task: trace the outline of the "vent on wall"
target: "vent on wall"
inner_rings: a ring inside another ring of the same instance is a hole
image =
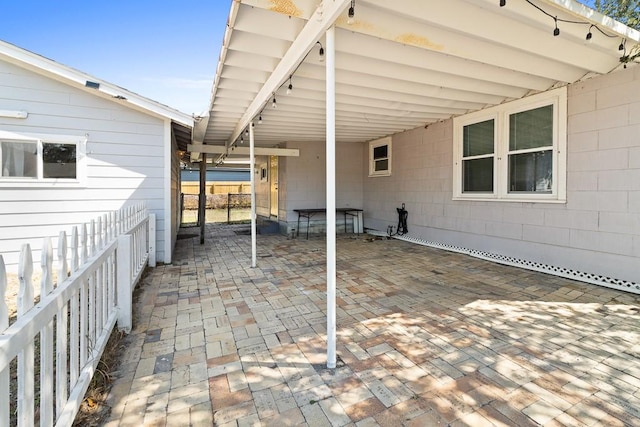
[[[428,241],[423,239],[404,235],[405,236],[394,236],[396,239],[431,247],[460,253],[495,262],[502,264],[541,272],[593,284],[637,294],[640,294],[640,283],[617,279],[595,274],[587,273],[570,269],[524,260],[508,256],[502,255],[445,244],[437,242]]]

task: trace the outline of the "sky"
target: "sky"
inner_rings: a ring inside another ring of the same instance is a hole
[[[189,114],[203,114],[208,108],[210,94],[230,7],[232,0],[2,0],[0,17],[0,39],[116,85]],[[593,0],[581,1],[592,6]]]
[[[232,0],[27,0],[2,0],[0,16],[0,39],[136,93],[189,114],[201,114],[207,110],[213,81],[229,12]]]

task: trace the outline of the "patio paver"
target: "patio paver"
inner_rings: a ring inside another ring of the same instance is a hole
[[[325,244],[323,238],[295,239],[270,235],[258,236],[258,269],[249,269],[250,237],[233,232],[239,226],[207,226],[206,245],[199,245],[197,237],[178,240],[174,264],[151,269],[144,280],[135,307],[135,319],[108,403],[112,409],[107,425],[166,426],[183,425],[206,426],[438,426],[536,426],[640,426],[640,296],[534,272],[498,265],[471,257],[394,240],[348,235],[338,236],[338,368],[326,369]]]

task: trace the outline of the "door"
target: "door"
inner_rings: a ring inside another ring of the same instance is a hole
[[[270,191],[270,214],[271,218],[278,218],[278,156],[270,156],[269,161]]]

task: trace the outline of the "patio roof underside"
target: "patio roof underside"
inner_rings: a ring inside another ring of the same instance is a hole
[[[200,137],[206,145],[235,145],[251,120],[255,120],[256,146],[273,146],[289,141],[323,141],[325,137],[325,62],[320,61],[320,44],[326,47],[324,36],[333,5],[340,3],[336,18],[336,141],[341,142],[359,142],[371,140],[478,110],[621,68],[620,57],[637,46],[640,34],[572,0],[508,0],[503,8],[497,0],[355,0],[355,22],[347,23],[347,9],[352,3],[346,0],[242,0],[233,2],[212,92],[209,119],[201,121]],[[555,16],[560,34],[554,37]],[[593,34],[589,43],[585,40],[589,31]],[[618,51],[621,43],[625,43],[625,52]],[[293,87],[292,93],[286,94],[290,82]],[[275,95],[277,108],[271,107]]]

